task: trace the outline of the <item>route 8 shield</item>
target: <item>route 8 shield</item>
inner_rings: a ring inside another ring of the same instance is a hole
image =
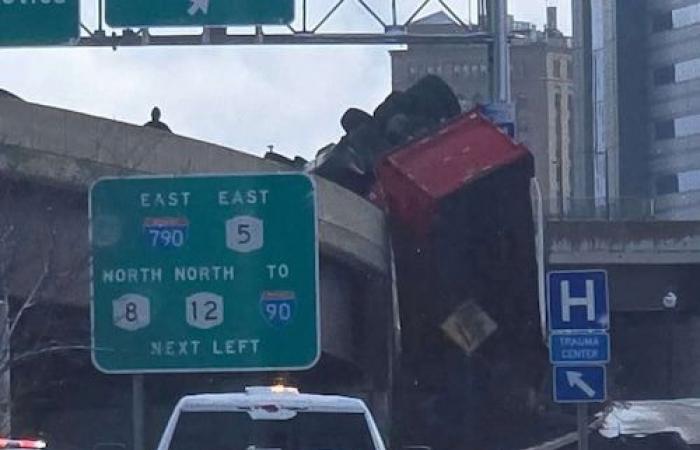
[[[117,299],[113,300],[113,324],[122,329],[128,331],[135,331],[147,327],[150,323],[150,304],[149,299],[141,295],[130,293],[122,296]]]
[[[274,327],[278,328],[286,326],[293,320],[296,303],[296,297],[294,292],[288,291],[266,291],[262,293],[260,301],[261,313],[268,324]]]

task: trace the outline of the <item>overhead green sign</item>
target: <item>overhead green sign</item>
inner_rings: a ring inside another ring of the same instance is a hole
[[[114,178],[99,180],[90,190],[90,207],[92,262],[92,301],[93,361],[97,368],[108,373],[291,370],[312,367],[319,355],[318,296],[318,257],[315,209],[315,191],[312,179],[303,174],[282,174],[170,177]]]
[[[146,27],[169,26],[207,26],[287,24],[292,22],[294,14],[294,0],[140,0],[106,0],[106,22],[113,27]]]
[[[79,0],[0,0],[0,46],[63,45],[72,44],[79,36]]]

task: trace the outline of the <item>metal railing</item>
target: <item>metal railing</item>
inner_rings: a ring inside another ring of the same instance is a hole
[[[634,221],[654,220],[655,216],[654,199],[639,197],[618,197],[605,199],[583,198],[568,198],[560,199],[552,198],[544,200],[544,213],[548,220],[588,220],[621,221],[627,220]]]

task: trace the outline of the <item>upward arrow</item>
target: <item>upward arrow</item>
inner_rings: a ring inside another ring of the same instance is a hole
[[[580,372],[570,371],[566,371],[566,376],[568,384],[572,387],[577,387],[580,389],[590,398],[594,397],[596,393],[594,389],[583,380],[583,374]]]
[[[209,0],[189,0],[192,4],[188,10],[189,15],[193,16],[199,11],[206,15],[208,12]]]

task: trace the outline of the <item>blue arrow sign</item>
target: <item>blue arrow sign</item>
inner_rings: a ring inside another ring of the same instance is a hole
[[[558,271],[549,273],[547,286],[548,292],[549,323],[551,331],[564,330],[609,330],[609,313],[607,279],[607,272],[600,270],[591,271]]]
[[[550,335],[550,362],[555,363],[607,363],[610,359],[610,342],[608,333],[592,333],[555,333]]]
[[[558,403],[574,403],[601,402],[606,399],[606,372],[604,366],[554,366],[554,401]]]

